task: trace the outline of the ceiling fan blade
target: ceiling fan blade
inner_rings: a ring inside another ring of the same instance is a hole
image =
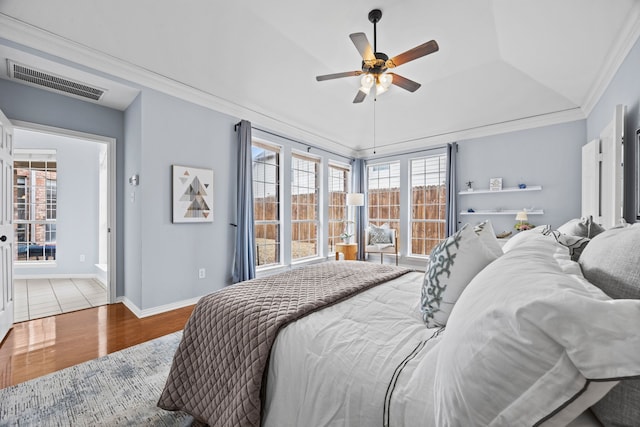
[[[366,93],[360,90],[359,89],[353,101],[353,103],[359,103],[363,102],[367,95]]]
[[[439,46],[435,40],[430,41],[425,43],[398,55],[388,60],[386,64],[387,68],[392,68],[400,65],[405,63],[430,54],[439,50]]]
[[[365,33],[359,32],[361,33],[354,33],[349,36],[360,54],[365,61],[371,61],[376,59],[374,53],[368,40]]]
[[[321,81],[340,78],[347,77],[358,76],[362,74],[364,72],[357,70],[359,71],[354,71],[338,73],[323,75],[315,77],[317,81]]]
[[[393,77],[392,84],[396,85],[410,92],[414,92],[421,87],[421,84],[394,73],[386,73]]]

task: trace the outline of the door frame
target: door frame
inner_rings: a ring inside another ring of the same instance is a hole
[[[116,139],[114,138],[67,129],[55,127],[29,122],[16,120],[12,120],[14,129],[20,129],[85,140],[98,143],[106,144],[107,148],[107,156],[109,164],[107,172],[108,176],[107,182],[108,190],[107,201],[108,205],[107,214],[108,231],[107,238],[107,290],[108,304],[116,303],[116,268],[117,264],[116,251],[117,236],[116,217]]]

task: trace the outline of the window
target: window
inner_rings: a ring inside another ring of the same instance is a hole
[[[380,226],[385,223],[389,224],[390,228],[396,229],[399,233],[400,209],[400,162],[392,162],[390,163],[371,165],[367,167],[368,218],[370,223],[374,225]]]
[[[54,150],[16,150],[14,165],[14,217],[16,246],[15,261],[34,262],[56,259],[56,229],[57,207],[57,166]]]
[[[292,261],[318,255],[318,204],[319,160],[299,154],[293,153],[292,157],[291,180],[291,212],[292,234]]]
[[[349,191],[350,171],[348,167],[335,165],[330,164],[328,170],[329,177],[328,182],[329,187],[328,192],[329,201],[328,228],[328,243],[329,253],[335,253],[335,244],[341,242],[340,234],[344,232],[346,223],[348,219],[348,212],[346,204],[346,195]],[[353,232],[353,227],[351,227],[349,232]]]
[[[446,154],[414,159],[410,161],[411,196],[411,242],[410,253],[414,255],[427,256],[431,251],[445,236],[446,183]]]
[[[256,239],[256,266],[266,266],[281,263],[280,212],[280,152],[279,148],[254,141],[252,145],[254,213],[254,231]]]

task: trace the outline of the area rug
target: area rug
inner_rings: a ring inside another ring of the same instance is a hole
[[[125,425],[136,426],[146,425],[159,426],[189,426],[193,420],[191,416],[181,412],[169,412],[158,408],[156,404],[164,386],[174,354],[183,332],[178,332],[81,364],[0,390],[0,426],[33,425],[62,426],[121,426]]]

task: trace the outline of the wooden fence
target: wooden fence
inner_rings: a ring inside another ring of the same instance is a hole
[[[368,218],[379,225],[386,222],[399,231],[399,220],[401,211],[400,196],[400,188],[373,190],[367,193],[368,203]],[[425,219],[435,220],[444,219],[446,202],[446,190],[444,185],[438,186],[423,186],[413,187],[412,194],[412,219],[416,220]],[[428,254],[434,243],[444,238],[444,227],[443,223],[421,222],[413,222],[412,229],[412,249],[413,254]],[[316,195],[312,194],[292,195],[291,220],[310,220],[316,218]],[[273,195],[265,198],[254,199],[254,216],[256,221],[278,220],[278,205]],[[331,192],[329,201],[330,217],[336,218],[346,216],[345,193]],[[295,224],[292,228],[292,241],[308,241],[316,239],[316,228],[307,224]],[[277,226],[264,224],[256,232],[257,237],[274,241],[278,233]],[[344,227],[341,223],[332,223],[329,232],[330,236],[340,235]]]

